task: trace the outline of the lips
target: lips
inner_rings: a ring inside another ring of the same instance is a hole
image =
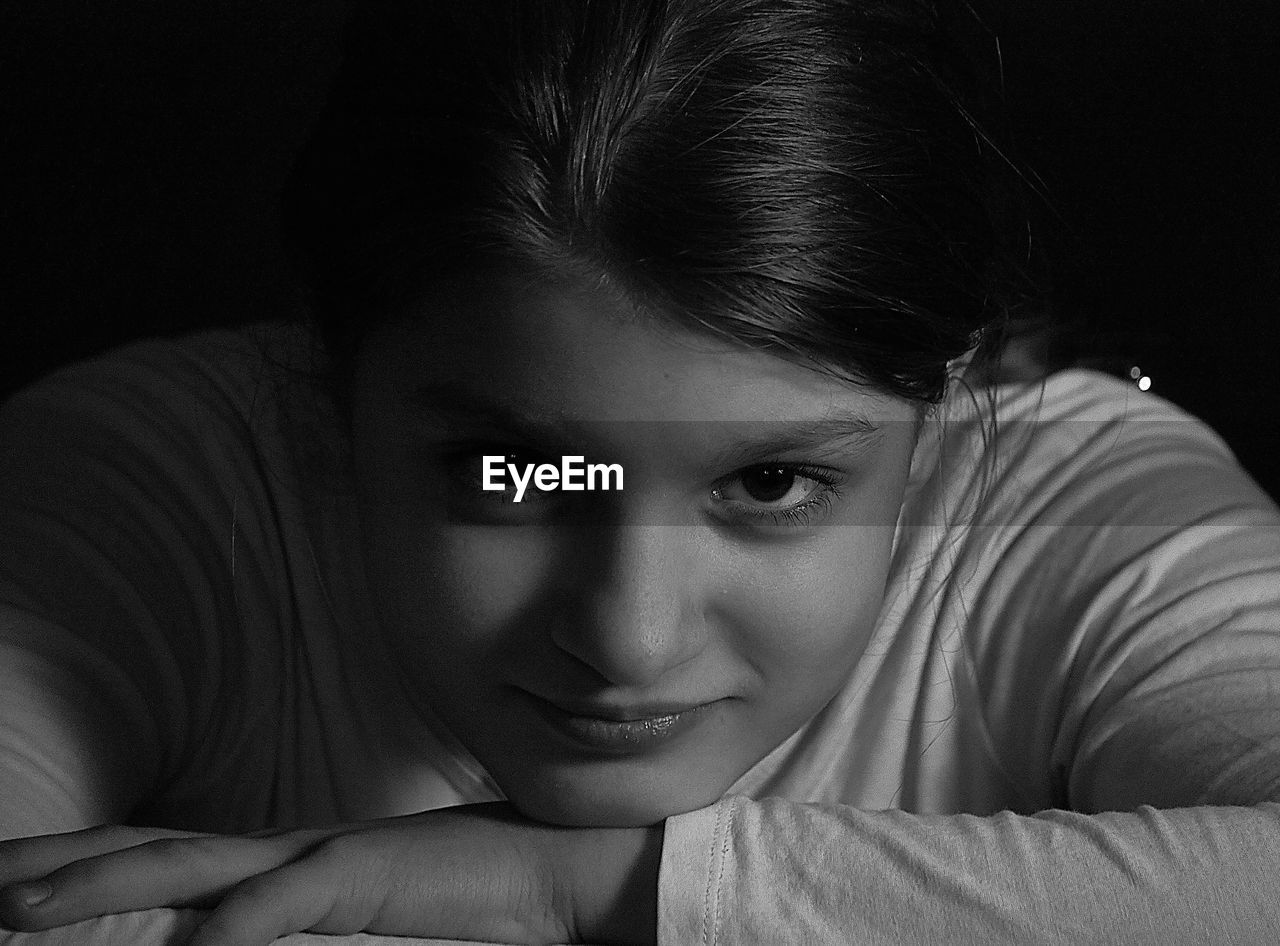
[[[667,702],[649,702],[641,704],[622,705],[563,698],[547,699],[521,690],[527,696],[535,711],[560,737],[578,748],[611,754],[641,754],[668,745],[701,724],[721,701],[717,700],[698,704]]]
[[[674,716],[693,710],[704,704],[697,703],[653,702],[626,706],[608,703],[558,698],[543,698],[546,702],[570,715],[622,722],[643,720]]]

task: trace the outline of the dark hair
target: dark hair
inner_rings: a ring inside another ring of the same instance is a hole
[[[945,392],[947,363],[978,343],[1006,318],[1010,268],[993,189],[995,155],[953,89],[938,9],[929,0],[469,0],[465,3],[372,0],[350,24],[347,56],[328,107],[300,160],[285,196],[286,232],[305,265],[315,320],[340,375],[364,334],[381,321],[404,313],[433,282],[464,269],[513,264],[560,278],[605,281],[637,303],[753,346],[804,359],[913,401],[936,404]]]

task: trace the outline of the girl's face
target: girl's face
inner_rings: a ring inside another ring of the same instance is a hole
[[[881,607],[894,531],[918,426],[912,404],[851,386],[783,359],[659,323],[606,293],[505,275],[461,279],[423,305],[420,318],[380,329],[363,345],[355,370],[353,441],[370,585],[410,690],[445,722],[526,816],[557,823],[637,825],[708,804],[828,702],[859,659]],[[520,502],[507,464],[560,466],[565,455],[622,467],[622,489],[569,491],[528,484]],[[500,456],[502,473],[485,490],[484,456]]]

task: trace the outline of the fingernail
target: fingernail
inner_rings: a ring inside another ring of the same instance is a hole
[[[10,895],[12,900],[25,907],[34,907],[48,899],[52,893],[51,885],[43,880],[10,887]]]

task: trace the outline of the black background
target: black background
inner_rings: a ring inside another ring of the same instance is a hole
[[[336,0],[190,0],[184,4],[116,0],[9,0],[0,14],[0,393],[59,364],[132,337],[272,317],[293,310],[274,227],[275,196],[333,72],[345,4]],[[1040,176],[1050,202],[1037,233],[1053,263],[1054,307],[1069,327],[1056,352],[1122,373],[1136,363],[1153,379],[1154,390],[1211,422],[1273,495],[1280,495],[1280,326],[1280,100],[1275,73],[1280,44],[1280,5],[1273,0],[1139,2],[1135,0],[976,0],[980,55],[999,58],[1016,157]]]

